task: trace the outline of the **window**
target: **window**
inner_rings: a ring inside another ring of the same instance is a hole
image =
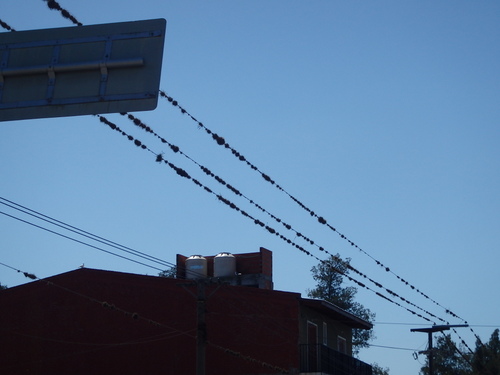
[[[328,344],[328,340],[327,323],[325,322],[323,322],[323,326],[322,339],[323,345],[327,346]]]
[[[340,336],[337,336],[337,350],[342,353],[345,354],[347,354],[347,346],[346,339]]]
[[[317,325],[309,321],[307,321],[307,342],[309,345],[313,345],[318,344],[318,329]]]
[[[310,321],[307,321],[307,338],[308,350],[307,359],[308,367],[310,371],[315,372],[318,370],[318,359],[319,354],[318,347],[318,326]]]

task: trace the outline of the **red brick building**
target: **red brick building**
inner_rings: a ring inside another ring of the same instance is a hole
[[[272,253],[262,248],[259,253],[235,254],[236,272],[232,276],[213,277],[214,257],[207,257],[207,277],[201,281],[187,279],[184,265],[186,257],[178,255],[177,278],[147,276],[82,268],[45,279],[0,291],[0,367],[5,374],[157,374],[194,375],[202,362],[206,375],[295,374],[311,372],[338,374],[371,374],[371,367],[351,357],[351,328],[370,329],[371,325],[327,302],[302,298],[299,294],[272,290]],[[205,361],[201,361],[196,354],[205,351]]]

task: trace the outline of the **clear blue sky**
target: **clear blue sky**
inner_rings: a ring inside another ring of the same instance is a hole
[[[60,4],[85,25],[157,18],[168,20],[161,87],[187,110],[278,183],[370,255],[365,255],[312,217],[212,140],[188,117],[162,99],[156,111],[135,113],[161,136],[328,251],[352,258],[352,266],[422,308],[453,324],[462,323],[376,265],[374,257],[440,304],[469,322],[484,341],[499,326],[500,158],[500,3],[495,1],[188,1],[59,0]],[[155,163],[154,155],[141,150],[91,116],[0,122],[0,196],[98,235],[174,263],[176,253],[214,255],[221,251],[252,252],[263,246],[273,251],[275,289],[304,293],[315,285],[309,269],[318,262],[270,234],[166,166]],[[108,255],[0,214],[0,261],[43,278],[74,269],[84,263],[86,267],[156,275],[156,270]],[[375,346],[361,352],[361,360],[390,368],[391,375],[417,374],[425,357],[414,360],[410,351],[379,346],[425,350],[426,336],[409,330],[429,323],[361,288],[357,300],[376,313]],[[196,178],[321,258],[325,255],[311,246],[203,174],[196,166],[116,113],[106,117]],[[42,0],[0,1],[0,18],[18,30],[72,26],[58,12],[50,11]],[[13,286],[28,282],[21,274],[0,266],[0,283]],[[37,220],[2,205],[0,211],[40,224]],[[472,349],[476,340],[468,329],[461,329],[460,335]]]

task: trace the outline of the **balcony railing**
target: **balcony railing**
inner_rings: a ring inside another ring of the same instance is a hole
[[[337,351],[324,345],[318,344],[316,345],[300,345],[300,372],[303,373],[319,372],[334,375],[372,375],[372,367],[369,365],[355,358]]]

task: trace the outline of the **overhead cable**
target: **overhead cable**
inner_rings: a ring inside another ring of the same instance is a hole
[[[181,111],[181,113],[186,115],[197,124],[199,128],[203,129],[207,134],[211,136],[218,145],[222,146],[231,151],[234,156],[239,160],[247,164],[253,170],[257,172],[268,182],[284,193],[303,209],[311,215],[309,216],[316,218],[319,223],[324,225],[334,232],[353,247],[357,249],[370,258],[379,266],[387,272],[392,274],[401,282],[425,298],[441,308],[448,314],[455,318],[459,319],[467,325],[467,321],[423,292],[408,281],[397,274],[383,263],[374,257],[334,227],[328,223],[324,217],[317,214],[298,199],[292,195],[277,183],[267,174],[262,171],[255,165],[248,161],[246,157],[238,151],[229,145],[225,138],[219,135],[211,130],[184,108],[174,99],[163,91],[159,90],[160,97],[165,98],[168,102]],[[470,326],[470,330],[478,341],[482,342],[476,332]],[[443,319],[439,319],[443,322],[447,322]]]
[[[17,31],[14,29],[8,24],[2,20],[0,18],[0,26],[5,29],[12,32]]]
[[[294,232],[296,236],[303,239],[311,245],[316,246],[319,250],[330,254],[324,247],[317,244],[311,239],[303,234],[303,232],[296,229],[282,219],[271,213],[262,206],[242,193],[241,190],[228,183],[225,179],[215,174],[208,168],[187,155],[177,146],[172,144],[158,134],[149,126],[133,115],[126,113],[121,113],[133,122],[137,126],[161,140],[162,143],[166,143],[174,153],[179,153],[199,167],[204,173],[218,182],[236,195],[242,197],[259,210],[267,215],[287,229]]]
[[[471,360],[464,354],[462,352],[455,344],[450,338],[448,335],[446,335],[442,330],[441,333],[443,335],[445,340],[447,341],[448,345],[451,345],[454,350],[461,356],[463,360],[469,364],[471,367],[472,365]],[[471,354],[474,354],[474,351],[467,345],[463,339],[462,340],[462,344],[469,350]]]
[[[220,145],[224,145],[224,147],[230,149],[234,156],[238,158],[241,161],[245,161],[254,170],[258,171],[264,179],[286,194],[296,203],[300,206],[312,216],[316,218],[318,222],[326,226],[335,232],[343,239],[349,242],[351,246],[353,246],[371,258],[380,266],[395,276],[401,281],[423,296],[442,308],[449,314],[465,322],[467,322],[450,310],[445,308],[437,302],[422,292],[407,281],[396,274],[379,261],[366,252],[343,234],[339,232],[336,228],[331,226],[323,217],[318,215],[276,183],[271,177],[261,171],[254,165],[248,162],[243,155],[231,147],[225,142],[224,138],[219,136],[204,126],[183,108],[179,106],[177,102],[160,90],[160,95],[170,101],[172,105],[179,107],[179,108],[183,114],[187,114],[192,120],[196,121],[201,128],[204,128],[207,133]],[[82,24],[66,10],[61,7],[55,0],[42,0],[46,2],[49,9],[58,10],[64,18],[71,20],[76,25],[81,26]],[[179,172],[180,169],[175,171],[182,176]],[[160,154],[157,158],[162,156]]]
[[[280,218],[272,214],[263,207],[252,200],[245,195],[238,189],[226,182],[225,180],[211,172],[210,170],[193,159],[180,150],[178,146],[172,144],[158,134],[149,126],[133,115],[126,113],[121,113],[121,115],[125,116],[137,126],[147,132],[152,134],[162,142],[168,144],[171,150],[175,153],[179,153],[198,166],[204,172],[238,196],[245,198],[248,202],[269,216],[278,223],[285,227],[288,231],[293,231],[296,236],[303,239],[311,245],[316,246],[320,251],[324,252],[340,262],[344,263],[348,269],[367,279],[379,288],[385,289],[386,292],[406,303],[424,312],[433,318],[445,323],[447,322],[429,311],[424,309],[412,302],[389,289],[385,288],[380,284],[367,276],[326,249],[288,224]]]
[[[319,215],[313,210],[307,206],[277,183],[277,182],[248,160],[245,156],[235,149],[221,136],[211,130],[184,108],[175,100],[163,91],[159,91],[161,97],[166,99],[169,103],[180,110],[182,114],[186,115],[197,124],[199,128],[203,129],[207,134],[211,136],[218,145],[230,150],[233,155],[239,160],[243,162],[249,167],[260,174],[263,179],[285,194],[310,215],[316,219],[320,224],[324,225],[334,232],[353,247],[372,259],[375,263],[387,272],[391,273],[400,281],[412,289],[444,310],[448,314],[467,323],[465,320],[433,299],[409,282],[397,274],[393,272],[390,268],[374,257],[326,221],[324,217]]]
[[[102,307],[122,314],[131,318],[134,320],[141,320],[146,322],[151,325],[162,328],[166,328],[170,330],[178,332],[180,335],[184,335],[194,339],[196,336],[190,332],[194,330],[182,331],[152,319],[147,318],[136,312],[132,312],[107,301],[103,301],[66,287],[57,284],[50,280],[45,279],[45,280],[40,279],[35,276],[36,280],[46,282],[48,286],[52,286],[81,297],[98,304]],[[274,370],[284,374],[289,374],[288,370],[283,368],[255,358],[255,357],[236,351],[230,348],[207,341],[208,344],[218,350],[238,358],[258,365],[262,367]],[[14,267],[9,266],[1,262],[0,264],[17,271]]]
[[[149,148],[141,141],[128,134],[112,122],[105,117],[100,115],[96,115],[102,123],[108,125],[111,129],[116,131],[140,148],[149,152],[156,156],[156,162],[167,164],[172,169],[180,176],[192,181],[196,185],[217,198],[221,202],[238,212],[245,217],[253,221],[254,224],[261,227],[297,249],[305,254],[314,258],[321,263],[325,264],[325,261],[319,258],[303,247],[283,235],[273,228],[239,208],[238,206],[220,194],[218,194],[198,180],[190,176],[188,172],[165,159],[162,154],[156,153]],[[345,276],[349,280],[366,289],[371,291],[380,297],[396,305],[405,309],[411,313],[429,322],[433,321],[419,313],[412,310],[389,298],[381,293],[374,290],[365,284],[355,279],[347,274],[336,270]],[[348,269],[356,273],[375,284],[378,287],[383,289],[388,293],[393,296],[401,297],[389,289],[385,288],[379,283],[373,280],[358,270],[351,266],[347,265]]]
[[[89,232],[39,212],[17,203],[0,196],[0,203],[8,207],[46,222],[79,235],[129,254],[166,267],[172,268],[178,266],[172,263],[126,246]],[[185,269],[186,273],[196,276],[198,273],[195,271]],[[87,244],[82,242],[82,244],[88,245]],[[73,238],[65,237],[69,239]]]
[[[21,270],[15,268],[4,263],[0,262],[0,265],[2,265],[15,271],[19,273],[23,273],[25,277],[29,278],[30,279],[35,280],[39,278],[35,275],[31,273],[21,271]]]
[[[417,350],[413,349],[400,347],[386,346],[382,345],[368,344],[369,347],[375,347],[389,349],[402,350],[411,351],[415,352]]]
[[[117,249],[153,262],[169,267],[175,266],[174,264],[133,249],[88,232],[41,213],[2,197],[0,197],[0,203],[11,208],[39,219],[79,235]]]
[[[0,210],[0,213],[6,216],[35,227],[56,235],[70,240],[106,253],[135,263],[160,271],[164,271],[162,269],[142,262],[132,259],[122,255],[117,254],[113,252],[91,244],[85,242],[57,232],[25,220],[9,214]]]
[[[82,26],[83,24],[76,19],[70,12],[60,6],[60,5],[57,1],[53,0],[43,0],[47,5],[49,9],[59,11],[61,15],[65,18],[69,20],[74,24],[78,26]]]

